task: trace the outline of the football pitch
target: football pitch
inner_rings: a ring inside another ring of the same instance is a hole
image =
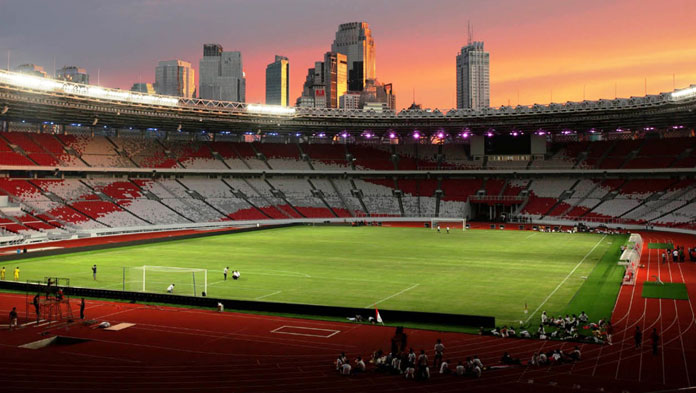
[[[34,258],[4,263],[10,273],[17,265],[21,270],[20,281],[41,280],[46,276],[70,278],[72,286],[112,289],[142,290],[142,265],[207,269],[208,297],[365,308],[367,315],[372,308],[495,316],[498,326],[530,320],[534,324],[543,309],[552,315],[586,311],[593,320],[611,315],[624,270],[616,263],[627,236],[488,230],[452,230],[450,234],[422,228],[317,226],[304,226],[265,230]],[[176,283],[176,294],[192,294],[195,279],[198,294],[203,288],[202,272],[146,272],[147,291],[164,293],[169,283]],[[230,279],[233,269],[241,272],[240,280]],[[98,268],[97,280],[93,280],[91,267],[95,263]],[[227,265],[231,270],[225,282],[222,271]]]

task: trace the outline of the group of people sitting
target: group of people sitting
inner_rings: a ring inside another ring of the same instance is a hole
[[[518,332],[511,326],[496,327],[492,329],[486,329],[482,327],[478,330],[480,335],[490,335],[505,338],[528,338],[570,340],[587,341],[595,343],[602,343],[607,342],[611,345],[611,337],[613,329],[610,322],[605,320],[601,320],[597,323],[589,322],[589,318],[583,310],[579,315],[574,314],[570,315],[549,316],[545,310],[541,315],[541,322],[535,333],[531,332],[524,328],[520,328]],[[580,329],[589,330],[592,334],[585,337],[580,335]]]
[[[576,345],[572,351],[566,352],[560,349],[555,349],[548,352],[535,352],[532,356],[529,362],[529,365],[536,366],[540,366],[564,363],[570,363],[581,360],[581,352],[579,347]]]
[[[409,351],[384,353],[381,349],[374,352],[369,362],[374,365],[377,372],[399,375],[403,375],[407,379],[428,380],[431,376],[431,364],[427,355],[422,348],[417,354],[412,347]],[[438,374],[450,374],[462,376],[480,377],[484,369],[484,365],[478,356],[467,357],[465,362],[459,361],[454,367],[449,360],[444,358],[444,345],[439,338],[434,346],[432,367]],[[355,358],[352,365],[345,353],[341,353],[336,361],[336,370],[342,375],[348,375],[360,373],[367,371],[367,366],[364,360],[359,356]]]

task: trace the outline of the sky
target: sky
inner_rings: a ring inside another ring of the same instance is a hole
[[[456,106],[455,56],[467,40],[467,21],[473,25],[475,41],[483,41],[490,56],[491,106],[574,101],[653,94],[696,84],[696,0],[295,0],[0,0],[0,68],[6,68],[8,52],[10,67],[33,62],[53,74],[54,66],[75,65],[86,68],[93,82],[108,87],[128,89],[136,82],[154,82],[154,69],[159,60],[181,59],[191,63],[197,71],[204,43],[220,43],[226,51],[241,50],[247,81],[247,102],[263,103],[265,99],[265,67],[278,54],[290,58],[292,103],[300,94],[307,70],[329,50],[339,24],[361,20],[370,24],[376,47],[377,77],[383,83],[393,83],[398,109],[409,106],[414,100],[426,108],[451,108]]]

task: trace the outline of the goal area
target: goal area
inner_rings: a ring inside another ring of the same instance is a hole
[[[156,266],[144,265],[146,266],[123,268],[123,291],[133,291],[157,293],[168,293],[168,287],[174,283],[172,294],[191,296],[204,296],[203,293],[207,294],[207,269],[164,266]]]
[[[430,223],[430,229],[436,230],[440,225],[441,230],[445,230],[448,226],[451,229],[459,229],[466,230],[466,219],[460,218],[431,218]]]

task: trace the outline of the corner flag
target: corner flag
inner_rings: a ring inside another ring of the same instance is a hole
[[[382,323],[383,325],[383,321],[377,308],[375,309],[376,313],[376,322],[378,323]]]

